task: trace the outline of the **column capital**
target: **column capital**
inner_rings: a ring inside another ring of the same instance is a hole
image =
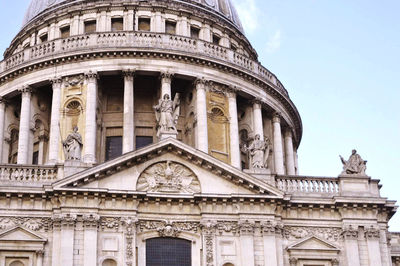
[[[56,86],[56,88],[59,88],[61,85],[63,81],[63,78],[61,77],[55,77],[51,79],[50,78],[50,82],[53,86],[53,90]]]
[[[343,235],[345,239],[358,239],[358,237],[359,233],[357,228],[351,225],[349,226],[345,226],[347,227],[343,228],[342,235]]]
[[[164,71],[166,72],[162,72],[161,71],[160,76],[162,80],[162,82],[171,83],[172,78],[174,75],[175,74],[168,72],[170,71]]]
[[[125,79],[129,80],[133,80],[134,79],[136,70],[134,69],[124,69],[123,71],[122,69],[122,73]]]
[[[240,234],[243,235],[253,235],[255,230],[255,225],[254,221],[244,220],[246,221],[239,221],[239,226]]]
[[[235,86],[228,86],[226,89],[226,93],[229,99],[230,98],[236,98],[237,94],[237,92],[240,90]]]
[[[261,108],[262,100],[261,98],[257,97],[255,97],[255,98],[251,100],[252,105],[253,103],[253,108]]]
[[[89,82],[96,82],[96,81],[98,78],[98,73],[95,71],[90,71],[86,73],[85,74],[85,79]]]
[[[83,224],[85,228],[97,228],[98,225],[100,220],[100,216],[97,214],[84,214],[82,218]]]
[[[283,230],[283,226],[282,224],[275,221],[268,220],[266,221],[262,221],[261,224],[261,231],[263,235],[273,235],[278,234],[276,235],[282,234]]]
[[[279,112],[275,112],[273,115],[273,123],[280,123],[281,121],[281,114]]]
[[[28,85],[24,85],[23,87],[18,89],[19,92],[21,92],[22,96],[31,96],[29,95],[33,92],[33,88],[32,87]]]
[[[0,105],[4,105],[7,104],[7,100],[2,96],[0,96]]]
[[[291,127],[285,127],[284,131],[285,137],[290,137],[291,139],[293,135],[292,131],[293,133],[293,128]]]
[[[379,228],[375,227],[372,224],[370,227],[366,228],[364,234],[365,234],[365,238],[372,240],[375,239],[375,240],[380,238],[380,233]]]
[[[49,139],[48,134],[44,133],[38,136],[39,141],[48,141]]]
[[[196,89],[199,88],[205,89],[203,88],[210,82],[203,77],[199,77],[195,79],[194,84],[196,87]]]

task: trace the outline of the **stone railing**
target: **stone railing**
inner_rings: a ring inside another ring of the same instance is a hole
[[[41,184],[54,182],[58,177],[58,168],[56,167],[41,166],[33,165],[0,165],[0,182],[26,183],[39,183]]]
[[[287,91],[274,74],[260,64],[259,62],[252,60],[246,56],[231,49],[200,40],[187,37],[160,33],[146,32],[118,31],[120,32],[111,32],[95,33],[73,36],[66,38],[53,40],[27,48],[7,58],[0,63],[0,71],[4,74],[11,72],[21,67],[28,65],[39,60],[45,60],[49,58],[55,58],[58,56],[65,56],[69,53],[76,55],[74,52],[82,52],[86,51],[97,52],[107,52],[110,50],[120,50],[122,51],[134,48],[149,50],[179,51],[192,56],[203,56],[223,61],[234,66],[248,71],[271,84],[284,95],[288,95]]]
[[[337,195],[340,193],[339,186],[339,182],[338,178],[318,177],[296,176],[276,176],[276,184],[277,188],[289,194],[315,194],[322,195],[320,194],[331,195]]]

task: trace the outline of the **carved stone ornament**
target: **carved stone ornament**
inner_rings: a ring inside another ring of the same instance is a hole
[[[322,239],[333,242],[337,242],[340,238],[340,237],[342,230],[339,228],[334,228],[328,227],[330,228],[318,227],[307,227],[289,226],[285,226],[283,230],[284,230],[283,234],[286,239],[292,240],[296,240],[301,239],[312,236],[316,236]]]
[[[142,172],[138,180],[137,185],[137,190],[140,191],[156,192],[177,193],[198,193],[201,191],[199,182],[196,176],[190,169],[183,165],[175,162],[167,161],[165,162],[160,162],[152,165]]]
[[[119,217],[101,217],[100,221],[101,229],[104,231],[109,230],[118,231],[121,222],[121,218]]]
[[[347,161],[341,156],[339,155],[340,158],[343,165],[343,172],[340,174],[349,174],[365,176],[366,166],[367,161],[364,161],[354,148],[352,151],[352,153]]]
[[[245,235],[250,235],[254,234],[256,224],[252,221],[244,220],[246,221],[240,221],[239,224],[240,234]]]
[[[368,239],[379,239],[380,237],[380,233],[379,228],[377,228],[371,225],[371,226],[365,229],[365,237]]]
[[[67,77],[65,77],[64,82],[66,88],[76,87],[80,87],[81,86],[84,84],[84,75],[82,74],[80,75],[73,76]]]
[[[156,231],[159,233],[160,237],[178,237],[181,232],[191,232],[195,233],[197,232],[200,225],[198,222],[182,222],[162,221],[140,221],[139,223],[139,227],[142,232],[147,231]]]
[[[263,234],[267,235],[278,234],[282,234],[283,230],[283,226],[282,224],[275,221],[272,221],[268,220],[266,221],[262,221],[261,224],[261,229]]]
[[[343,235],[345,239],[357,239],[358,237],[359,232],[358,231],[357,227],[353,227],[351,224],[350,226],[346,226],[343,230],[342,235]]]
[[[223,221],[217,223],[217,227],[219,234],[222,234],[223,232],[227,233],[231,233],[236,234],[239,232],[239,226],[238,222],[234,221]]]
[[[161,140],[164,134],[177,134],[176,126],[178,122],[180,111],[180,94],[176,93],[173,102],[170,98],[170,94],[164,94],[157,105],[153,106],[155,113],[157,124],[157,135]]]
[[[16,226],[21,226],[21,227],[29,229],[33,231],[42,231],[40,230],[48,231],[52,223],[51,218],[49,217],[41,217],[37,218],[33,217],[0,217],[0,230],[7,229]]]

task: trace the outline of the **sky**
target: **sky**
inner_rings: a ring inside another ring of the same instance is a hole
[[[348,159],[352,149],[356,149],[363,159],[368,161],[366,173],[374,179],[380,179],[382,184],[381,195],[392,200],[400,200],[400,177],[398,173],[400,164],[400,113],[398,109],[400,98],[400,19],[398,13],[400,9],[400,1],[396,0],[377,1],[373,0],[232,0],[235,4],[248,38],[258,53],[260,62],[277,76],[289,92],[290,97],[300,112],[303,124],[303,137],[298,151],[300,175],[337,177],[343,168],[338,155]],[[29,0],[0,0],[0,51],[4,51],[20,28]],[[400,209],[390,222],[390,231],[400,231]]]

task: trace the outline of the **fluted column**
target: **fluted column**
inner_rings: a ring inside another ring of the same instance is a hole
[[[3,161],[3,155],[4,139],[4,135],[5,127],[4,129],[5,117],[5,110],[6,106],[5,101],[1,96],[0,98],[0,163],[4,162]]]
[[[261,101],[257,99],[256,98],[253,102],[253,108],[254,132],[255,135],[259,135],[260,136],[260,140],[263,141],[264,139],[263,127],[262,112],[261,105]]]
[[[203,79],[197,79],[195,83],[196,89],[196,101],[197,123],[197,135],[196,133],[197,141],[196,139],[197,149],[198,149],[208,154],[208,137],[207,118],[207,114],[206,91],[206,87],[205,89],[206,81]]]
[[[292,132],[290,128],[285,130],[285,145],[286,165],[286,171],[287,175],[295,175],[295,165],[293,143]]]
[[[134,134],[135,129],[134,112],[134,72],[129,70],[123,72],[124,78],[124,106],[123,129],[123,154],[134,150],[135,148]]]
[[[254,266],[255,264],[254,249],[254,234],[255,224],[251,222],[247,221],[244,221],[239,223],[240,233],[240,242],[241,250],[242,266]]]
[[[230,120],[230,148],[231,162],[232,166],[237,167],[235,168],[241,169],[240,147],[239,146],[239,131],[237,111],[236,90],[235,88],[230,88],[228,91],[229,112]]]
[[[97,97],[97,72],[90,72],[85,74],[87,82],[86,117],[85,139],[84,146],[85,153],[84,158],[84,163],[96,163],[96,132],[97,128],[96,121]]]
[[[168,72],[162,72],[161,75],[161,93],[160,98],[163,99],[164,95],[167,94],[171,97],[169,98],[172,99],[171,91],[171,87],[172,77],[174,75]]]
[[[282,146],[282,137],[280,120],[280,116],[276,113],[273,118],[273,137],[274,137],[273,141],[274,145],[273,149],[274,153],[275,168],[275,172],[280,175],[283,175],[284,173],[283,153]]]
[[[19,130],[18,150],[18,154],[17,163],[20,164],[28,164],[29,146],[29,141],[31,121],[30,122],[31,100],[31,95],[32,91],[29,86],[25,86],[19,90],[22,94],[21,99],[21,110]]]
[[[48,164],[54,164],[58,162],[58,158],[60,143],[60,116],[61,100],[61,96],[62,78],[56,78],[51,81],[53,90],[52,100],[51,117],[50,133],[49,142],[49,149]]]

